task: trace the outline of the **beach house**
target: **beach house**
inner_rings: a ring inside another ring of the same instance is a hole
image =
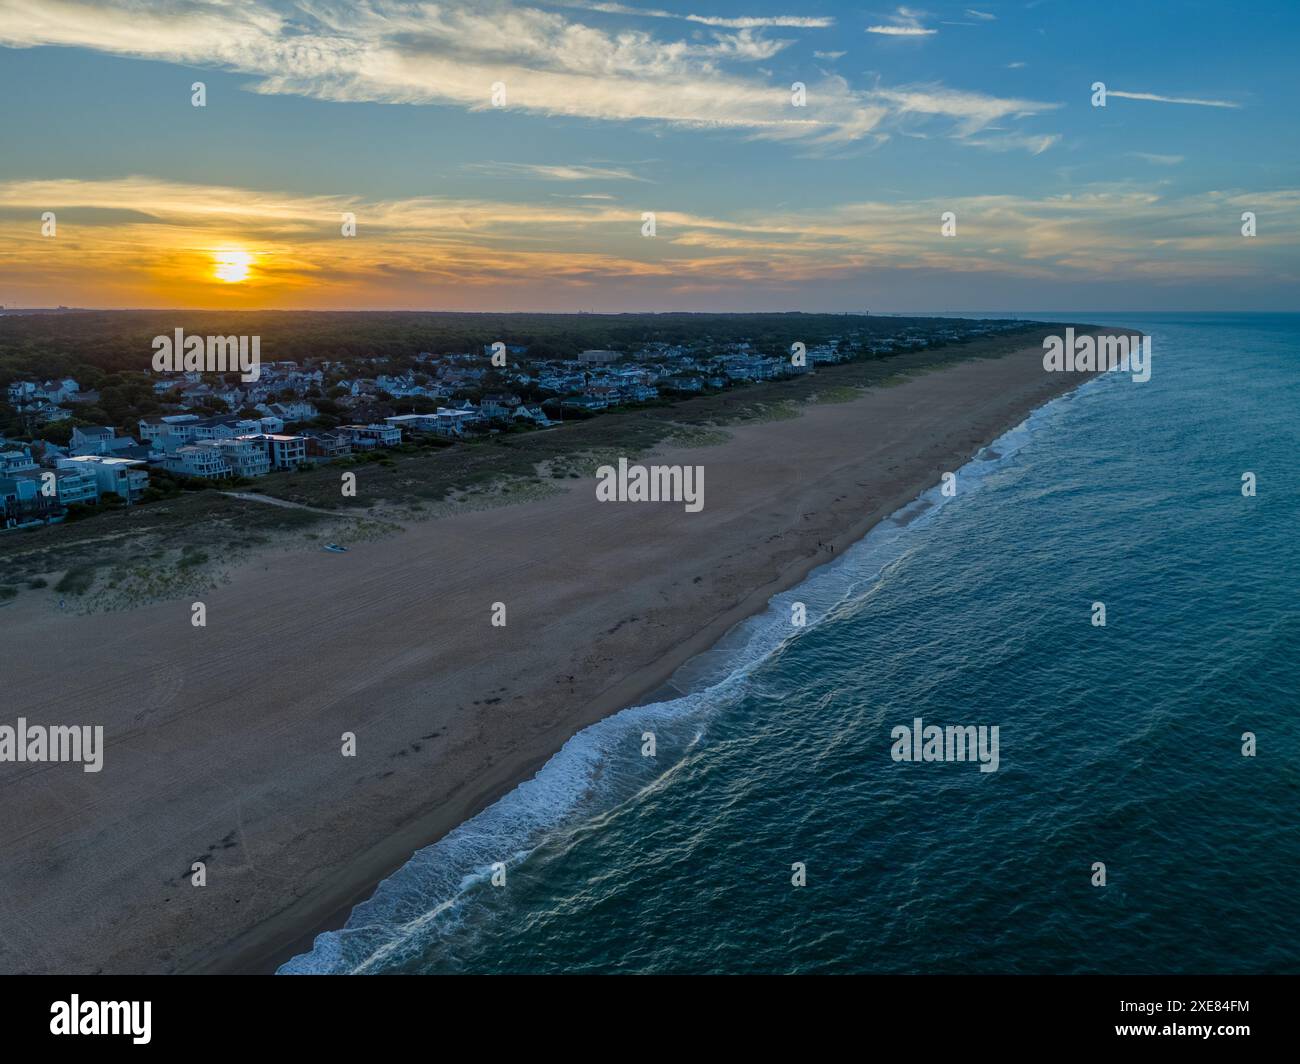
[[[306,445],[306,455],[309,460],[315,462],[328,461],[348,456],[352,453],[352,443],[350,434],[329,430],[312,429],[302,432]]]
[[[0,476],[0,529],[10,529],[38,525],[57,518],[62,512],[56,499],[46,497],[39,491],[39,483],[36,479],[20,476]]]
[[[264,448],[271,468],[277,470],[289,470],[296,469],[307,462],[307,438],[300,435],[268,434],[260,434],[240,437],[241,440],[259,441]]]
[[[208,479],[218,479],[231,476],[232,472],[229,464],[219,450],[209,446],[201,446],[197,444],[185,444],[164,455],[160,463],[167,470],[184,476]]]
[[[380,423],[373,423],[366,425],[349,425],[341,426],[342,430],[350,434],[355,444],[388,447],[397,446],[401,441],[401,429],[395,425]]]
[[[76,468],[78,463],[82,468],[91,470],[95,475],[100,496],[112,493],[117,495],[129,504],[137,502],[148,485],[149,476],[143,460],[113,456],[85,455],[59,459],[59,468]]]

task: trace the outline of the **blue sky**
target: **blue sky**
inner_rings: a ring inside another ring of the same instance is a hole
[[[539,3],[132,3],[0,0],[0,138],[1,304],[383,307],[446,309],[672,309],[937,310],[1050,307],[1066,310],[1297,309],[1300,172],[1294,116],[1300,5],[1073,3],[897,6],[710,2],[702,4]],[[242,284],[213,278],[212,257],[236,248],[254,264]],[[338,219],[345,210],[357,215],[357,237],[341,238]],[[49,209],[59,219],[56,237],[42,236],[39,217]],[[940,236],[942,211],[956,213],[956,236]],[[1241,213],[1256,213],[1258,235],[1241,236]],[[207,107],[191,106],[192,82],[206,83]],[[1089,102],[1097,80],[1110,90],[1105,109]],[[655,237],[641,235],[644,211],[656,213]],[[793,105],[792,83],[806,85],[806,106]],[[496,82],[505,85],[505,106],[491,105]]]

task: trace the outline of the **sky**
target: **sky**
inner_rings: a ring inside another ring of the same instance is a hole
[[[0,305],[19,306],[596,311],[1300,310],[1300,151],[1296,131],[1300,3],[1023,2],[910,6],[757,0],[401,3],[384,0],[0,1]],[[1254,215],[1255,236],[1243,235],[1243,213]]]

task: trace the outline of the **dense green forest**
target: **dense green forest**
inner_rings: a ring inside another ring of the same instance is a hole
[[[260,335],[262,361],[367,358],[392,359],[392,369],[404,368],[420,351],[481,353],[484,345],[497,341],[527,346],[530,358],[564,358],[592,348],[625,351],[655,340],[675,344],[722,344],[748,339],[762,352],[785,354],[794,340],[810,345],[851,336],[867,339],[908,331],[924,334],[961,325],[956,319],[910,318],[820,314],[486,314],[406,312],[350,312],[69,311],[56,313],[0,315],[0,387],[15,379],[74,377],[86,388],[102,388],[107,373],[149,369],[152,337],[181,328],[189,335]]]

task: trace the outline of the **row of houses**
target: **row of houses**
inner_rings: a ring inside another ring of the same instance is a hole
[[[46,442],[39,462],[30,444],[7,444],[0,438],[0,529],[26,527],[62,520],[70,506],[81,503],[95,504],[112,494],[130,506],[140,501],[149,485],[151,468],[202,479],[256,478],[278,470],[293,470],[314,462],[330,461],[360,451],[399,445],[403,436],[400,426],[386,424],[350,425],[334,430],[308,430],[298,435],[275,432],[237,432],[236,418],[217,425],[222,419],[181,420],[185,434],[152,434],[149,446],[138,444],[132,437],[119,437],[111,427],[75,428],[69,450]]]
[[[145,463],[138,459],[99,455],[56,457],[52,468],[41,469],[33,460],[28,450],[26,465],[20,468],[10,457],[0,475],[0,528],[7,529],[32,526],[62,519],[68,507],[78,503],[94,504],[110,493],[130,504],[138,501],[148,486],[149,478]]]
[[[81,389],[77,381],[68,378],[59,380],[35,381],[16,381],[8,385],[5,393],[8,404],[30,425],[38,426],[72,418],[74,414],[73,405],[98,402],[100,398],[99,392]]]
[[[300,397],[312,389],[321,387],[324,381],[324,372],[318,369],[308,371],[276,372],[283,363],[261,363],[259,381],[236,383],[219,378],[214,379],[199,372],[166,373],[153,382],[153,391],[160,396],[176,392],[182,405],[205,403],[210,405],[219,402],[232,410],[254,407],[264,411],[274,403],[278,395],[288,392]]]
[[[160,448],[157,464],[170,471],[181,475],[211,479],[264,476],[273,471],[293,470],[305,465],[347,457],[354,452],[399,445],[402,438],[400,427],[386,424],[340,426],[337,430],[308,430],[292,434],[268,432],[212,435],[171,447]]]
[[[469,428],[492,421],[525,422],[544,428],[553,424],[540,407],[524,403],[519,397],[507,394],[485,396],[477,407],[467,400],[449,407],[438,407],[435,413],[416,413],[390,416],[383,419],[387,424],[409,430],[431,433],[443,437],[462,437]]]

